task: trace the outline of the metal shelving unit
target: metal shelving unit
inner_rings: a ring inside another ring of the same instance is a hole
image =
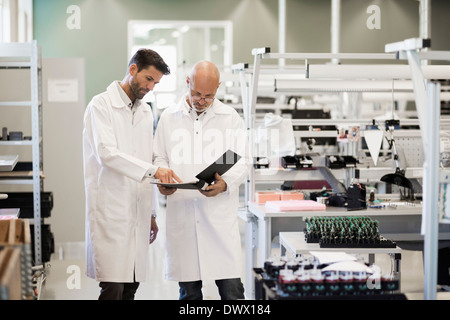
[[[32,175],[31,179],[13,179],[15,178],[1,180],[0,184],[28,184],[33,186],[34,236],[34,265],[42,265],[41,234],[41,193],[43,190],[43,182],[41,178],[41,172],[43,168],[42,121],[42,107],[41,103],[42,87],[41,60],[41,53],[36,40],[28,43],[0,43],[0,70],[11,69],[29,69],[30,73],[31,95],[31,100],[17,101],[0,101],[0,107],[30,107],[31,117],[32,137],[31,141],[1,141],[0,146],[24,146],[32,148]]]
[[[398,83],[398,78],[395,74],[387,76],[381,71],[391,66],[375,66],[376,73],[356,85],[352,83],[346,83],[339,79],[328,80],[326,75],[322,78],[316,79],[309,61],[314,60],[349,59],[354,60],[397,60],[398,56],[395,51],[411,55],[407,57],[410,63],[400,66],[404,72],[411,68],[409,81],[404,81],[406,86],[399,89],[410,94],[414,94],[418,111],[419,118],[414,120],[415,125],[419,124],[424,150],[428,151],[432,158],[424,168],[418,168],[424,175],[424,180],[428,190],[425,196],[429,196],[430,192],[434,193],[433,201],[429,201],[421,208],[426,216],[425,211],[436,212],[437,200],[437,192],[431,186],[436,187],[437,175],[439,168],[437,161],[439,150],[437,146],[439,139],[439,131],[449,127],[446,119],[439,119],[439,85],[430,84],[425,89],[424,80],[428,79],[425,75],[426,67],[420,68],[418,61],[422,59],[448,60],[450,52],[444,52],[435,57],[433,52],[420,52],[417,47],[405,47],[403,43],[383,54],[367,54],[289,53],[271,53],[269,48],[253,49],[254,59],[253,70],[249,70],[247,64],[238,64],[233,66],[233,72],[238,74],[240,78],[242,102],[245,122],[249,137],[249,145],[253,146],[254,140],[253,131],[256,127],[257,123],[255,111],[257,96],[268,93],[272,96],[279,95],[305,95],[313,93],[365,92],[388,93],[398,92],[399,87],[393,85],[394,81]],[[252,264],[256,259],[255,248],[266,250],[260,240],[261,236],[267,235],[267,228],[257,228],[258,224],[263,224],[263,220],[268,218],[264,215],[255,218],[257,211],[254,206],[255,196],[255,180],[267,179],[267,175],[252,169],[246,182],[245,202],[246,206],[246,216],[239,214],[247,223],[246,228],[246,247],[251,248],[251,252],[247,252],[247,266]],[[426,222],[425,241],[428,251],[427,275],[425,281],[425,299],[435,299],[436,271],[437,215],[433,215],[433,221]],[[270,69],[271,73],[281,73],[286,79],[277,80],[274,76],[275,81],[264,87],[260,82],[260,76],[267,73],[261,61],[270,59],[299,59],[305,62],[304,67],[296,68],[297,77],[292,77],[293,71],[284,66],[279,66],[276,70]],[[436,112],[432,117],[424,117],[426,106]],[[309,123],[326,123],[338,120],[318,120],[308,119]],[[252,290],[251,274],[247,273],[247,286]],[[433,137],[434,143],[428,145],[426,137]],[[447,79],[449,70],[444,66],[440,71],[444,71]],[[378,80],[386,81],[387,85],[373,86],[382,82]],[[328,65],[323,68],[336,68],[341,66]],[[358,123],[366,122],[362,119],[352,119]],[[357,71],[365,75],[366,70],[362,68]]]

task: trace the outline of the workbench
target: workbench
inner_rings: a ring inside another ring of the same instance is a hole
[[[271,248],[280,246],[279,234],[283,232],[300,232],[304,231],[306,225],[303,218],[317,216],[367,216],[379,222],[379,233],[387,239],[397,242],[412,241],[423,241],[423,237],[421,234],[422,212],[422,204],[418,201],[412,203],[402,202],[398,200],[393,200],[393,206],[387,206],[381,209],[369,208],[362,210],[349,211],[343,207],[333,207],[327,206],[326,211],[301,211],[279,212],[271,210],[267,210],[264,204],[258,204],[254,202],[248,202],[248,212],[245,218],[241,213],[241,218],[246,219],[246,237],[245,241],[246,273],[246,284],[247,290],[253,291],[253,286],[252,282],[253,278],[252,273],[253,268],[262,267],[264,263],[271,255]],[[439,230],[439,240],[450,240],[450,225],[441,224]]]

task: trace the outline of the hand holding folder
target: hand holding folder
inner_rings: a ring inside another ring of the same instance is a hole
[[[227,150],[223,155],[201,172],[196,175],[197,180],[189,182],[179,183],[162,183],[156,181],[152,183],[169,188],[201,190],[205,190],[207,186],[211,185],[216,179],[215,175],[216,173],[221,176],[229,170],[233,165],[237,163],[241,156],[230,150]]]

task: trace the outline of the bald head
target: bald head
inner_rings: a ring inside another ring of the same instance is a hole
[[[199,100],[194,101],[190,101],[191,106],[199,112],[203,112],[207,108],[209,107],[207,100],[214,98],[218,88],[220,84],[220,73],[216,65],[209,61],[201,61],[196,63],[192,69],[190,74],[187,78],[187,83],[191,93],[191,97],[199,97]]]
[[[190,75],[190,80],[194,83],[198,83],[198,81],[204,81],[209,82],[218,86],[220,82],[220,73],[217,67],[214,63],[204,60],[206,61],[201,61],[195,64],[192,69]]]

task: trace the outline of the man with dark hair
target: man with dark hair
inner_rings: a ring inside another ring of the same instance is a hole
[[[152,50],[148,49],[141,49],[136,52],[130,60],[128,67],[129,67],[133,64],[136,64],[138,68],[138,72],[139,72],[148,66],[152,65],[164,75],[169,75],[170,71],[169,67],[164,61],[158,53]]]
[[[84,117],[83,144],[85,190],[86,194],[86,247],[87,275],[97,280],[101,288],[99,299],[133,299],[140,282],[145,281],[148,256],[148,245],[155,240],[158,230],[154,209],[154,188],[146,177],[156,178],[162,181],[171,182],[179,179],[171,169],[156,166],[152,164],[153,150],[153,114],[149,105],[140,100],[158,84],[164,75],[170,73],[169,68],[158,54],[152,50],[144,49],[138,51],[131,60],[126,74],[122,81],[115,81],[109,85],[106,91],[94,97],[87,106]]]

